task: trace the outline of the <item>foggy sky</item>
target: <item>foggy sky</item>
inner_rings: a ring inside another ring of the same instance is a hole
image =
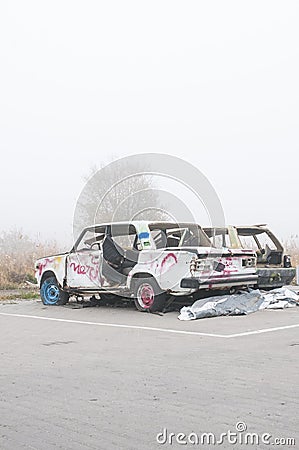
[[[0,5],[0,138],[1,160],[0,230],[16,227],[30,233],[63,239],[71,233],[74,207],[92,165],[109,162],[111,158],[146,152],[168,153],[183,158],[198,167],[209,179],[221,199],[227,223],[236,224],[268,223],[279,236],[285,238],[298,232],[299,219],[298,196],[299,52],[298,1],[212,1],[80,1],[2,1]]]

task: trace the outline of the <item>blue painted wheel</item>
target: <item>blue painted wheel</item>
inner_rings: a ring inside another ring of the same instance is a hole
[[[45,279],[42,283],[40,291],[41,297],[44,305],[59,305],[66,304],[69,298],[69,294],[61,290],[59,286],[55,277],[50,277]]]

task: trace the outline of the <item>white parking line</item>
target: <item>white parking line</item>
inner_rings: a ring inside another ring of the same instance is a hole
[[[35,319],[58,322],[81,324],[97,326],[120,328],[153,331],[168,333],[200,336],[222,338],[228,339],[232,338],[266,333],[295,328],[299,327],[299,324],[288,325],[279,327],[264,329],[256,330],[233,334],[228,335],[190,331],[162,328],[142,326],[131,325],[111,323],[97,322],[85,321],[47,317],[31,315],[18,314],[8,313],[4,313],[0,312],[0,315],[5,316]]]
[[[131,325],[110,323],[98,322],[84,321],[67,319],[55,318],[39,316],[18,314],[6,313],[0,313],[0,315],[9,316],[37,319],[60,322],[81,324],[90,325],[119,328],[134,329],[153,331],[172,333],[204,336],[225,338],[225,335],[217,334],[205,333],[188,331],[162,328],[142,326]]]
[[[266,333],[268,333],[282,330],[295,328],[299,327],[299,324],[292,324],[294,325],[289,325],[278,327],[269,328],[251,331],[233,334],[231,335],[226,335],[227,338],[239,337],[251,335]]]

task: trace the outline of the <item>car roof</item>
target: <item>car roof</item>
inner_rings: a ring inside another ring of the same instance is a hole
[[[131,220],[133,221],[129,221],[109,222],[100,224],[96,224],[85,227],[84,229],[105,228],[108,226],[128,226],[132,225],[138,228],[143,225],[150,226],[154,226],[162,228],[166,228],[170,227],[173,228],[177,228],[187,226],[199,226],[200,228],[200,225],[194,222],[177,222],[161,221]]]
[[[260,224],[262,225],[243,226],[235,226],[239,235],[244,235],[242,236],[251,235],[260,234],[268,231],[268,228],[266,228],[266,224]]]
[[[265,224],[259,224],[257,225],[251,225],[247,226],[245,225],[237,226],[233,226],[237,231],[239,235],[243,235],[244,236],[249,235],[260,234],[268,231],[268,229]],[[212,235],[214,230],[216,234],[219,234],[228,233],[228,230],[229,226],[227,227],[203,227],[204,231],[209,235]]]

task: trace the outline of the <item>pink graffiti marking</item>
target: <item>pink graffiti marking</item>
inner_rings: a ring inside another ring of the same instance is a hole
[[[79,275],[86,275],[92,281],[97,281],[99,277],[99,266],[98,261],[92,258],[91,263],[94,266],[90,265],[86,265],[76,264],[75,262],[71,262],[70,267],[71,268]]]
[[[163,273],[167,271],[177,263],[177,257],[174,253],[170,253],[164,257],[161,263],[161,273]]]
[[[54,259],[45,258],[45,260],[43,262],[39,263],[38,269],[39,273],[39,276],[41,276],[45,268],[50,264],[54,262]]]

